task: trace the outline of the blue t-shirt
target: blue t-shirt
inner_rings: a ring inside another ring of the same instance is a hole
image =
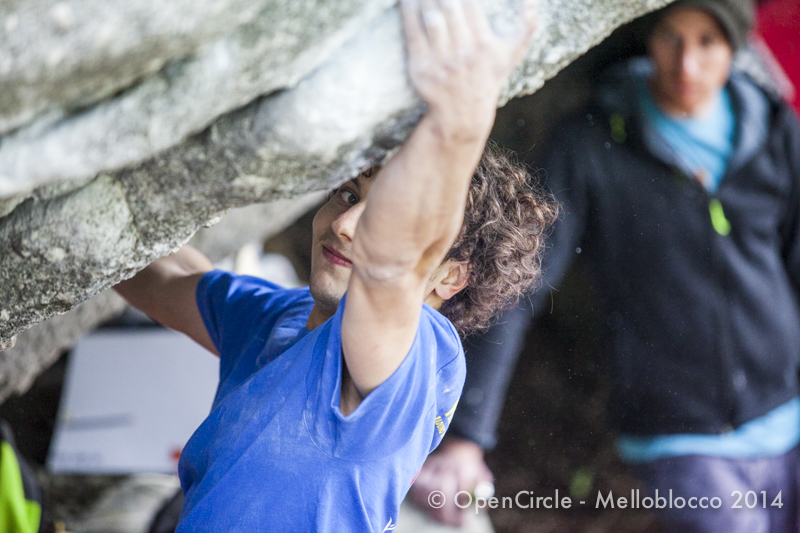
[[[462,346],[453,325],[439,313],[423,303],[417,335],[404,361],[388,379],[368,395],[350,415],[345,417],[339,409],[342,373],[341,330],[344,298],[332,318],[310,332],[304,328],[314,302],[307,288],[287,290],[261,279],[215,271],[206,274],[197,285],[197,303],[205,325],[220,355],[220,381],[210,415],[190,438],[180,458],[179,472],[185,500],[178,532],[300,532],[387,531],[393,529],[401,502],[428,454],[438,445],[452,417],[463,386],[466,370]]]

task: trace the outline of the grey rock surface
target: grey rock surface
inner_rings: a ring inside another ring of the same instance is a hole
[[[0,403],[13,394],[22,394],[26,392],[40,372],[49,367],[66,350],[73,346],[83,335],[119,314],[125,309],[126,303],[112,290],[106,290],[64,314],[55,316],[24,331],[14,338],[15,344],[0,352]],[[235,252],[248,242],[263,241],[269,236],[281,231],[324,197],[324,193],[311,193],[291,199],[284,199],[264,204],[257,204],[229,210],[215,226],[199,230],[190,242],[214,262],[219,261]]]
[[[313,207],[319,204],[325,197],[325,191],[307,193],[292,199],[280,199],[272,202],[255,204],[230,210],[213,226],[198,231],[188,243],[199,249],[213,262],[217,262],[239,250],[244,245],[253,242],[264,242],[271,236],[280,232]]]
[[[234,0],[153,2],[88,0],[82,1],[31,0],[27,1],[6,1],[0,4],[0,111],[0,134],[25,124],[37,115],[62,109],[79,108],[97,101],[160,69],[171,60],[192,56],[205,44],[254,19],[259,10],[265,7],[266,1]]]
[[[30,114],[39,116],[0,139],[0,179],[6,216],[0,219],[0,345],[35,323],[72,308],[183,244],[203,225],[212,223],[228,209],[328,188],[387,157],[404,140],[424,110],[406,79],[399,17],[390,0],[292,2],[266,1],[251,21],[226,21],[233,30],[214,42],[211,29],[194,58],[175,60],[148,76],[144,68],[137,83],[79,110],[62,94],[42,94]],[[540,3],[541,25],[526,61],[512,77],[501,101],[530,92],[625,21],[667,3],[663,0],[554,0]],[[187,78],[191,61],[201,61],[219,42],[241,41],[247,24],[258,24],[264,11],[280,26],[282,38],[263,48],[261,78],[246,79],[255,71],[250,68],[200,71],[210,79]],[[497,30],[506,31],[517,13],[517,1],[486,2]],[[221,103],[213,107],[202,89],[168,98],[170,86],[215,85],[213,97]],[[232,76],[249,89],[230,99],[218,77]],[[142,99],[130,98],[149,83],[164,89]],[[57,109],[64,117],[54,122],[41,115],[43,109]],[[80,98],[102,98],[106,91],[85,89]],[[144,126],[128,129],[127,117],[139,118]],[[74,0],[75,12],[88,0]],[[35,62],[27,67],[33,72],[43,67]],[[9,54],[9,46],[4,44],[0,54]],[[198,93],[207,99],[190,101]],[[115,117],[92,123],[95,117]],[[121,78],[110,69],[109,78]]]
[[[107,291],[79,305],[67,314],[56,316],[19,334],[15,346],[0,353],[0,403],[12,394],[22,394],[28,389],[40,372],[50,366],[64,350],[69,348],[87,331],[118,314],[125,308],[125,301],[113,291]]]
[[[89,87],[97,77],[78,75],[81,69],[100,69],[110,61],[108,47],[92,48],[97,44],[82,33],[89,28],[77,27],[63,36],[48,35],[30,47],[13,46],[18,65],[39,49],[78,50],[69,56],[77,65],[65,64],[64,79],[40,80],[37,72],[32,88],[11,76],[0,83],[0,112],[33,115],[42,105],[62,106],[5,136],[0,147],[0,195],[9,196],[52,181],[80,177],[137,162],[205,128],[215,117],[249,102],[260,95],[292,85],[327,58],[364,25],[384,11],[391,0],[351,0],[332,2],[321,0],[205,1],[196,3],[207,19],[188,14],[196,5],[188,2],[169,2],[162,9],[157,2],[133,2],[138,11],[121,15],[146,17],[143,28],[153,27],[120,55],[141,55],[148,60],[143,65],[120,56],[121,65],[137,72],[105,78],[112,87]],[[133,82],[123,93],[75,114],[63,116],[54,121],[55,116]],[[166,31],[176,35],[168,47],[159,45]],[[104,27],[111,22],[91,18],[83,25]],[[2,83],[11,84],[22,97],[13,99],[14,91],[3,92]],[[26,107],[16,101],[23,97],[38,99]],[[37,94],[51,86],[65,94]],[[161,16],[165,21],[186,19],[186,25],[160,23]],[[69,83],[73,80],[83,86],[79,89],[69,92]],[[63,1],[49,10],[72,9]],[[121,11],[131,11],[130,3],[117,2]],[[38,63],[50,74],[47,57]],[[111,15],[108,5],[99,11]],[[21,29],[6,34],[15,37]],[[236,26],[242,19],[250,22]],[[32,31],[47,29],[34,26]]]

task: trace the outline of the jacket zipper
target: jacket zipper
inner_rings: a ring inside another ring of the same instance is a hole
[[[718,330],[718,339],[716,345],[719,351],[718,356],[722,369],[721,392],[722,406],[725,412],[726,424],[718,430],[722,433],[734,429],[737,408],[736,395],[733,384],[734,372],[734,363],[730,357],[731,352],[728,333],[730,327],[727,310],[726,297],[726,280],[724,276],[723,260],[716,240],[728,238],[731,232],[731,225],[724,212],[723,205],[715,194],[711,194],[701,185],[704,197],[707,201],[709,218],[713,231],[710,235],[712,244],[711,250],[716,280],[717,297],[716,307]]]
[[[678,173],[691,182],[690,185],[698,189],[707,206],[710,225],[710,240],[712,244],[710,250],[712,263],[715,274],[715,286],[717,294],[715,309],[717,328],[717,340],[714,345],[717,351],[717,359],[720,363],[722,374],[720,396],[726,424],[718,430],[723,433],[733,429],[737,411],[736,396],[733,385],[733,363],[729,358],[730,351],[727,340],[729,327],[726,310],[726,297],[724,273],[722,266],[722,259],[716,244],[717,239],[729,237],[731,230],[731,225],[724,212],[723,206],[716,194],[712,194],[696,179],[678,169]]]

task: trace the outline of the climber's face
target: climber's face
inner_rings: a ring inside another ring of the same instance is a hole
[[[327,317],[333,315],[348,286],[352,270],[352,250],[353,240],[358,222],[366,206],[367,194],[373,180],[370,173],[364,173],[356,178],[345,183],[335,190],[329,199],[318,211],[313,222],[312,259],[310,282],[310,290],[316,304]]]
[[[733,51],[722,29],[714,17],[704,10],[680,7],[668,11],[657,24],[648,41],[648,51],[654,65],[654,72],[651,85],[657,103],[666,113],[678,116],[693,116],[701,113],[708,107],[727,81],[730,73]]]

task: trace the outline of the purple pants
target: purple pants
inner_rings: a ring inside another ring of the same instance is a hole
[[[631,465],[631,471],[642,483],[641,499],[648,497],[654,498],[657,489],[661,508],[655,509],[655,499],[652,508],[667,532],[694,533],[800,533],[798,514],[798,489],[800,485],[799,450],[795,448],[782,456],[751,459],[730,459],[706,456],[687,456],[661,459],[648,463]],[[696,507],[690,509],[690,502]],[[701,508],[701,502],[708,508]]]

